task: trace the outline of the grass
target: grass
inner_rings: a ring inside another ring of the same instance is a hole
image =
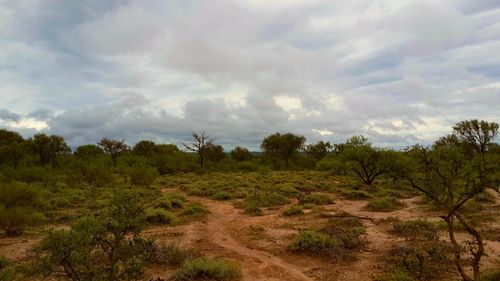
[[[370,200],[366,208],[366,209],[370,211],[381,212],[389,212],[401,209],[406,206],[405,205],[405,204],[394,197],[385,196],[383,197],[375,198]]]
[[[177,244],[173,243],[163,244],[155,247],[154,253],[152,256],[152,262],[159,264],[162,264],[170,266],[178,266],[182,265],[185,261],[197,258],[201,256],[201,254],[193,249],[189,249],[185,250],[180,248]]]
[[[283,216],[296,216],[304,214],[302,206],[291,206],[287,208],[283,211]]]
[[[316,193],[311,193],[313,194],[308,194],[299,200],[301,204],[307,204],[324,205],[333,204],[334,202],[334,200],[328,195]]]
[[[435,224],[434,224],[425,220],[416,219],[418,220],[396,221],[392,224],[392,228],[391,232],[404,237],[411,240],[434,240],[438,238],[437,228]]]
[[[186,216],[190,216],[195,217],[204,215],[208,213],[209,213],[208,209],[199,203],[198,203],[194,202],[196,203],[191,203],[184,208],[181,213],[182,215]]]
[[[232,280],[236,280],[240,279],[242,275],[239,266],[235,263],[220,259],[215,259],[206,257],[202,257],[184,262],[180,268],[174,273],[173,280],[181,281],[196,280],[213,280],[217,281]]]
[[[145,210],[145,220],[149,223],[155,225],[174,225],[177,221],[177,219],[175,215],[161,208],[150,208]]]
[[[359,190],[342,190],[341,193],[345,199],[352,200],[366,200],[372,198],[372,197],[368,192]]]
[[[294,240],[290,250],[301,252],[305,252],[312,255],[322,255],[327,254],[331,251],[341,246],[333,239],[328,234],[315,231],[308,230],[306,231],[301,231]]]

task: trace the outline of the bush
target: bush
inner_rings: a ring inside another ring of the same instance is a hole
[[[131,183],[136,186],[149,187],[153,184],[154,180],[158,177],[158,173],[157,169],[150,167],[145,166],[141,166],[139,167],[135,167],[131,168],[129,172]]]
[[[299,199],[300,203],[303,204],[311,203],[317,205],[325,205],[332,204],[335,202],[334,201],[330,196],[322,194],[314,193],[312,194],[308,194],[304,196],[305,197]]]
[[[4,206],[0,205],[0,225],[4,227],[6,232],[6,235],[11,236],[15,236],[20,235],[23,233],[26,226],[32,226],[41,223],[44,219],[43,215],[32,208],[20,207],[7,208]]]
[[[173,205],[169,197],[163,196],[162,198],[158,199],[155,203],[155,207],[157,208],[161,208],[166,210],[170,210],[173,209]]]
[[[353,200],[361,200],[370,199],[372,196],[368,193],[364,191],[358,190],[344,190],[343,192],[342,190],[342,194],[346,199]]]
[[[153,209],[147,209],[145,212],[145,219],[148,223],[152,224],[161,225],[171,225],[175,224],[177,220],[174,214],[171,213],[159,208],[155,208]]]
[[[229,200],[233,199],[233,196],[228,192],[224,191],[220,191],[216,193],[212,196],[213,199],[218,200]]]
[[[302,206],[291,206],[287,208],[286,208],[283,213],[284,216],[295,216],[304,214]]]
[[[500,270],[495,270],[491,271],[487,271],[483,273],[480,280],[483,281],[499,281],[500,279]]]
[[[2,270],[8,266],[9,266],[11,262],[10,261],[10,260],[3,256],[0,256],[0,270]]]
[[[174,275],[174,280],[182,281],[187,280],[229,280],[240,279],[242,275],[239,266],[234,263],[219,259],[215,259],[204,257],[199,258],[185,262],[181,267]]]
[[[183,216],[184,215],[191,216],[198,216],[203,215],[208,213],[208,210],[204,206],[199,203],[193,203],[189,205],[182,211]]]
[[[401,221],[397,221],[392,225],[393,227],[392,232],[394,233],[412,240],[434,240],[438,238],[437,227],[433,223],[423,220],[418,219],[418,220]]]
[[[159,246],[155,246],[154,253],[152,257],[152,262],[159,264],[164,264],[170,266],[179,266],[187,260],[190,260],[195,258],[200,257],[200,253],[192,249],[182,250],[177,244],[173,243],[164,244]]]
[[[404,203],[393,197],[379,197],[381,198],[377,198],[370,200],[366,208],[371,211],[388,212],[397,210],[402,208],[406,205]]]
[[[269,194],[265,194],[261,193],[247,198],[244,203],[245,209],[247,205],[254,205],[254,206],[259,208],[264,207],[269,207],[285,205],[290,203],[290,200],[286,197],[278,193],[274,192]]]
[[[261,208],[256,204],[247,204],[244,209],[245,213],[256,216],[260,216],[263,215],[263,212]]]
[[[301,231],[294,240],[291,247],[291,250],[296,251],[305,252],[312,255],[323,255],[329,252],[333,249],[337,249],[340,245],[327,234],[314,231]]]
[[[42,222],[44,216],[36,210],[41,207],[39,192],[32,187],[22,184],[11,183],[13,184],[0,184],[0,226],[5,228],[7,235],[21,235],[26,226],[35,225]]]
[[[279,184],[281,185],[276,185],[275,188],[277,188],[279,193],[285,196],[290,197],[297,197],[300,193],[300,191],[295,188],[292,184]]]

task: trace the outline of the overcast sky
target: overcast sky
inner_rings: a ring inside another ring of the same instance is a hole
[[[450,132],[452,125],[458,121],[474,118],[500,122],[500,1],[496,0],[244,0],[225,1],[155,0],[120,1],[0,0],[0,127],[16,130],[28,137],[37,131],[63,135],[71,146],[97,142],[101,137],[122,138],[132,144],[141,139],[177,143],[187,139],[192,131],[204,130],[228,150],[238,144],[257,149],[263,137],[276,132],[292,132],[305,135],[310,143],[320,139],[338,143],[355,134],[364,134],[376,145],[399,147],[416,143],[427,143]]]

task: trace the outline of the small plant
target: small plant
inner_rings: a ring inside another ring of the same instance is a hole
[[[220,259],[216,259],[204,257],[199,258],[187,261],[183,264],[179,270],[174,273],[173,279],[178,281],[201,280],[212,280],[216,281],[233,280],[240,279],[242,275],[239,267],[237,264]]]
[[[381,198],[377,198],[370,200],[366,208],[366,209],[371,211],[386,212],[394,211],[402,208],[406,205],[404,203],[393,197],[379,197]]]
[[[323,255],[327,254],[333,249],[337,249],[340,245],[327,234],[314,231],[301,231],[294,240],[290,250],[305,252],[312,255]]]
[[[191,203],[182,211],[182,215],[191,216],[198,216],[203,215],[208,213],[208,210],[204,206],[199,203]]]
[[[213,199],[218,200],[229,200],[233,199],[233,196],[228,192],[224,191],[220,191],[216,193],[212,196]]]
[[[423,220],[418,219],[418,220],[401,221],[397,221],[392,225],[393,227],[392,232],[398,235],[406,237],[411,240],[434,240],[438,238],[437,231],[437,227],[433,223]]]
[[[496,281],[500,280],[500,270],[494,270],[490,271],[487,271],[483,273],[480,280],[483,281]]]
[[[182,265],[185,261],[200,257],[201,255],[200,253],[192,249],[185,250],[180,248],[177,244],[173,243],[166,244],[160,245],[155,245],[154,253],[152,256],[152,261],[158,264],[162,264],[170,266],[178,266]]]
[[[263,215],[263,212],[261,208],[256,204],[247,204],[244,209],[245,213],[256,216],[260,216]]]
[[[10,265],[11,261],[5,257],[4,256],[0,256],[0,270],[2,270],[8,266]]]
[[[152,167],[143,166],[139,167],[135,167],[131,168],[129,172],[130,178],[131,183],[136,186],[149,187],[153,184],[154,180],[158,177],[159,173],[158,173],[157,169],[156,169]]]
[[[370,199],[372,196],[368,193],[364,191],[358,190],[344,190],[343,192],[342,190],[342,194],[346,199],[353,200],[363,200]]]
[[[332,204],[335,202],[334,201],[330,196],[322,194],[314,193],[310,194],[308,194],[299,199],[300,203],[303,204],[311,203],[317,205],[325,205]]]
[[[304,214],[302,206],[290,206],[283,211],[283,215],[286,216],[295,216]]]
[[[176,223],[177,219],[174,214],[171,213],[163,209],[157,208],[150,208],[152,209],[147,209],[145,212],[145,219],[148,223],[158,225],[172,225]]]

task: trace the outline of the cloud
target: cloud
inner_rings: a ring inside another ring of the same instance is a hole
[[[377,145],[402,146],[417,142],[427,142],[448,132],[454,123],[469,118],[480,118],[499,122],[496,106],[500,100],[500,56],[496,54],[500,43],[500,5],[495,1],[365,0],[345,2],[321,0],[228,1],[153,0],[99,1],[19,1],[0,3],[0,86],[2,127],[42,129],[65,136],[73,146],[87,142],[94,143],[104,136],[127,139],[130,143],[143,138],[178,143],[189,137],[192,130],[205,130],[227,147],[245,145],[256,149],[265,134],[290,131],[305,135],[311,141],[325,139],[334,142],[342,141],[353,134],[365,134]]]

